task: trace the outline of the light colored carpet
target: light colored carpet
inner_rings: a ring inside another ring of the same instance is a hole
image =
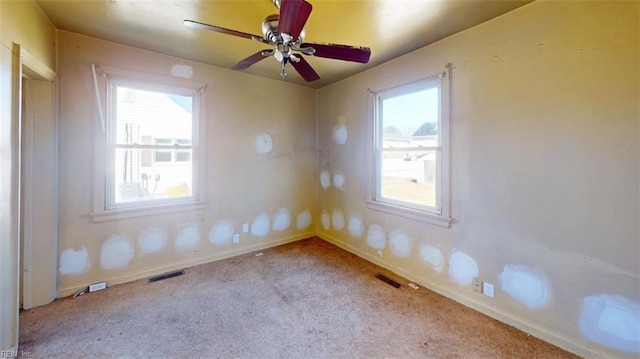
[[[253,253],[187,269],[185,275],[149,284],[142,280],[112,287],[104,291],[86,294],[75,299],[64,299],[20,314],[20,349],[36,358],[575,358],[571,354],[425,289],[415,290],[405,286],[396,289],[371,276],[379,271],[399,279],[378,267],[320,239],[313,238],[266,250],[261,257]]]

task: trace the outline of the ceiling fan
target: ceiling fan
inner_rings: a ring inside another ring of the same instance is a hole
[[[260,36],[190,20],[184,20],[184,26],[207,30],[254,40],[258,42],[274,46],[274,48],[262,50],[242,60],[233,66],[232,70],[244,70],[256,63],[272,55],[281,65],[281,76],[286,76],[285,66],[290,63],[301,76],[308,82],[320,79],[318,74],[302,56],[293,52],[311,56],[363,63],[368,63],[371,53],[370,48],[344,45],[308,43],[304,42],[305,34],[304,27],[312,10],[312,5],[304,0],[272,0],[274,4],[279,10],[279,14],[268,15],[262,23],[263,36]]]

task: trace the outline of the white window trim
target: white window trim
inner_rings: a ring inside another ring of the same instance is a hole
[[[109,204],[109,189],[111,185],[108,173],[113,172],[113,156],[108,154],[111,148],[108,136],[113,136],[107,127],[112,125],[108,119],[106,133],[98,126],[100,133],[96,132],[94,163],[94,184],[93,211],[89,214],[93,222],[100,222],[156,215],[205,209],[207,205],[206,166],[206,124],[204,112],[204,108],[201,104],[201,96],[205,89],[204,84],[184,79],[168,77],[109,66],[99,65],[98,72],[101,76],[98,96],[110,100],[110,79],[114,79],[121,83],[128,82],[153,86],[155,90],[169,89],[172,93],[177,88],[187,89],[196,93],[193,109],[195,113],[192,161],[196,175],[192,177],[193,196],[155,201],[127,203],[114,206]],[[108,102],[106,111],[111,111]],[[97,110],[103,112],[102,107]]]
[[[444,70],[439,74],[417,81],[393,86],[374,91],[370,90],[370,120],[370,144],[371,152],[370,167],[369,195],[366,202],[369,209],[422,222],[449,228],[452,221],[451,215],[450,166],[450,131],[451,109],[451,64],[447,64]],[[433,208],[413,205],[406,202],[387,199],[381,201],[377,198],[380,191],[380,155],[383,151],[379,147],[380,126],[378,121],[378,93],[392,93],[396,89],[400,92],[406,92],[408,87],[415,86],[417,88],[426,82],[432,81],[440,77],[441,104],[440,111],[440,155],[436,170],[440,173],[440,198],[435,199],[438,208],[435,212]]]

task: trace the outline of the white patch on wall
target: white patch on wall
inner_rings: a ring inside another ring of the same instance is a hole
[[[381,250],[385,248],[387,243],[387,238],[386,233],[380,225],[376,224],[369,225],[367,236],[367,245],[374,249]],[[380,251],[380,256],[382,254]]]
[[[460,251],[454,249],[454,250],[449,259],[449,277],[456,283],[462,285],[470,285],[474,278],[478,276],[479,272],[478,266],[475,260],[468,255]]]
[[[167,231],[161,228],[155,227],[150,227],[143,230],[138,237],[137,243],[140,250],[142,254],[149,254],[158,252],[165,248],[168,241],[168,236]]]
[[[218,245],[224,245],[230,243],[235,230],[233,222],[226,220],[220,220],[214,224],[211,228],[209,232],[209,239],[211,243]]]
[[[356,238],[361,238],[363,234],[364,230],[364,226],[363,221],[361,217],[357,215],[353,215],[349,218],[348,225],[348,231],[350,236]]]
[[[296,222],[297,229],[304,229],[308,228],[311,224],[312,222],[312,218],[311,213],[307,210],[303,210],[305,211],[300,212],[297,217],[297,224]]]
[[[322,226],[325,231],[330,229],[331,225],[331,218],[329,214],[326,210],[323,210],[321,213],[321,220]]]
[[[339,231],[343,229],[344,227],[345,221],[343,213],[341,209],[335,209],[332,214],[332,223],[334,230]]]
[[[174,242],[174,247],[180,250],[187,249],[193,247],[198,244],[201,238],[198,224],[192,224],[183,225],[180,231]]]
[[[412,243],[412,239],[401,230],[393,230],[389,235],[389,241],[392,252],[395,256],[402,258],[408,258],[411,254]]]
[[[323,189],[328,189],[331,185],[331,175],[328,170],[323,170],[320,174],[320,183]]]
[[[191,79],[193,75],[193,67],[188,65],[179,64],[175,64],[171,69],[171,74],[176,77],[179,77],[187,79]]]
[[[260,133],[262,134],[257,135],[255,141],[255,149],[256,153],[261,154],[265,154],[270,153],[273,149],[273,140],[270,134],[264,133]]]
[[[101,255],[100,259],[102,269],[114,269],[123,267],[129,264],[134,254],[134,248],[131,240],[127,237],[123,235],[114,235],[102,243],[101,250]]]
[[[289,227],[291,223],[291,218],[290,214],[288,210],[284,208],[279,208],[276,212],[273,218],[273,229],[276,231],[284,231],[289,228]]]
[[[346,126],[343,124],[339,124],[334,127],[333,132],[333,140],[336,144],[341,145],[342,145],[346,144],[348,137],[348,132]]]
[[[336,188],[341,189],[343,189],[345,184],[345,178],[342,172],[338,171],[336,171],[333,176],[333,184]]]
[[[65,275],[79,275],[84,273],[91,267],[91,263],[88,251],[86,247],[82,246],[79,250],[75,250],[71,248],[62,251],[60,257],[60,265],[59,270],[60,274]]]
[[[629,353],[640,354],[640,303],[632,301],[622,296],[609,294],[596,295],[588,296],[583,299],[583,308],[578,320],[578,324],[582,333],[590,340],[596,343],[610,348]]]
[[[516,300],[525,305],[532,310],[543,308],[549,304],[552,296],[550,284],[544,275],[527,266],[522,265],[506,264],[499,278],[500,285],[503,291]]]
[[[420,256],[422,263],[429,266],[439,273],[443,272],[444,266],[444,258],[439,248],[432,246],[428,244],[420,244]]]
[[[251,227],[251,232],[253,236],[259,237],[263,237],[267,236],[270,231],[271,224],[269,216],[264,213],[257,216],[254,220]]]

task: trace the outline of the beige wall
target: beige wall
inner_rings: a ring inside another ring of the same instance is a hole
[[[14,134],[17,130],[17,124],[13,123],[14,100],[13,81],[13,43],[19,44],[39,61],[51,68],[55,68],[55,51],[54,47],[55,29],[33,1],[0,1],[0,170],[0,351],[17,346],[17,334],[18,288],[17,281],[18,259],[18,228],[15,204],[17,200],[16,184],[17,176],[16,168],[17,150]]]
[[[315,90],[292,85],[285,82],[269,80],[83,36],[59,30],[60,131],[59,250],[71,254],[86,250],[91,264],[85,273],[59,274],[58,296],[68,295],[92,282],[107,280],[110,285],[245,252],[313,235],[313,226],[297,230],[296,219],[300,212],[307,210],[314,216],[315,202]],[[102,135],[95,105],[91,68],[92,62],[169,77],[173,65],[180,64],[194,67],[192,80],[207,84],[207,88],[201,98],[206,126],[207,178],[208,206],[203,210],[168,214],[97,223],[92,222],[94,173],[94,142]],[[101,246],[108,238],[120,235],[128,237],[136,253],[127,265],[118,269],[103,269],[101,263]],[[272,231],[265,238],[242,233],[242,223],[251,223],[260,214],[266,214],[272,219],[279,208],[288,209],[292,223],[284,232]],[[240,244],[215,245],[209,241],[209,231],[220,220],[231,221],[241,237]],[[136,244],[141,233],[150,228],[155,228],[169,236],[166,246],[157,253],[143,254]],[[194,247],[183,250],[175,249],[174,243],[184,226],[195,225],[199,230],[199,242]],[[256,135],[267,133],[273,137],[274,149],[270,154],[258,154],[254,149]]]
[[[638,313],[640,309],[639,166],[639,4],[635,2],[563,2],[536,2],[373,69],[319,90],[319,151],[327,156],[321,167],[345,173],[346,183],[344,190],[319,188],[319,213],[342,209],[347,224],[351,214],[363,217],[365,226],[380,224],[388,233],[400,229],[413,239],[411,257],[404,259],[396,258],[388,246],[379,253],[366,245],[366,228],[363,238],[352,238],[346,229],[316,227],[320,236],[468,305],[585,355],[630,356],[619,349],[631,344],[631,351],[640,351]],[[447,229],[369,210],[365,204],[368,194],[371,114],[368,92],[424,78],[440,72],[449,61],[453,64],[451,146],[452,227]],[[496,285],[495,300],[473,292],[470,285],[457,285],[450,279],[448,259],[455,249],[469,255],[478,265],[480,278]],[[425,244],[439,248],[446,261],[441,274],[423,262],[419,251]],[[526,284],[545,285],[550,289],[551,301],[536,310],[535,289]],[[332,142],[332,128],[344,120],[349,135],[347,144],[340,146]],[[513,281],[501,276],[505,269],[518,269]],[[608,332],[606,320],[619,329]],[[521,294],[508,295],[504,285]],[[636,338],[621,344],[619,336]]]

